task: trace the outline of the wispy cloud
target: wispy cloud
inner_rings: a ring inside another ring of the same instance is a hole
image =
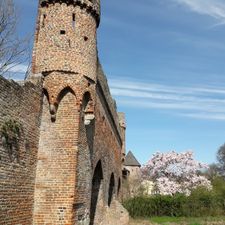
[[[215,86],[191,87],[180,87],[168,85],[165,85],[154,83],[149,84],[144,82],[130,81],[125,79],[123,80],[114,80],[110,80],[110,85],[112,94],[116,97],[119,104],[130,107],[151,108],[161,110],[164,112],[166,111],[175,115],[182,116],[191,117],[189,118],[206,119],[225,120],[225,88],[219,88]]]
[[[5,67],[5,73],[2,75],[8,78],[16,80],[23,80],[28,70],[28,65],[24,64],[13,64],[9,65],[6,69]]]
[[[191,117],[189,118],[199,119],[214,120],[225,120],[225,114],[221,114],[213,113],[215,114],[205,113],[188,113],[186,114],[180,114],[180,116]]]
[[[27,72],[28,66],[24,64],[17,64],[19,65],[14,64],[16,65],[11,65],[9,69],[9,72],[16,73],[24,73],[25,74]]]
[[[218,25],[220,24],[221,25],[225,23],[225,4],[224,0],[172,0],[180,4],[182,4],[188,7],[193,11],[200,14],[205,15],[211,16],[219,21]]]

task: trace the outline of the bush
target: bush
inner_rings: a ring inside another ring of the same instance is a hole
[[[132,217],[142,217],[163,216],[182,216],[182,211],[183,206],[186,202],[186,197],[183,195],[168,196],[154,195],[156,196],[151,196],[149,197],[145,196],[141,196],[130,199],[125,201],[124,204],[125,207],[129,212]]]
[[[132,217],[147,217],[162,216],[185,217],[193,217],[216,216],[225,216],[225,187],[223,182],[216,180],[215,183],[215,188],[211,191],[201,188],[196,189],[192,192],[190,196],[186,196],[182,194],[177,194],[173,196],[154,195],[152,196],[141,196],[126,200],[124,203],[124,206],[129,212]]]

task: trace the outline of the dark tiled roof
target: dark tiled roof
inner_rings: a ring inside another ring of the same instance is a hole
[[[124,165],[127,166],[136,166],[141,167],[141,165],[135,157],[131,151],[130,150],[126,156]]]

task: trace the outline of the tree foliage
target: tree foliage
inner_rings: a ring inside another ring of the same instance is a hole
[[[18,20],[18,14],[17,14],[13,0],[1,0],[0,3],[0,74],[3,75],[10,71],[11,68],[17,65],[23,61],[27,58],[28,42],[28,40],[23,40],[18,37],[16,33],[16,29]]]
[[[183,194],[176,194],[172,196],[166,195],[139,196],[126,200],[123,204],[128,211],[130,216],[134,217],[143,218],[168,216],[177,217],[199,217],[220,216],[224,216],[225,208],[224,202],[225,194],[224,192],[219,192],[209,191],[203,188],[198,188],[193,190],[191,194],[187,196]]]
[[[220,173],[224,178],[225,176],[225,144],[223,144],[219,149],[217,153],[217,158],[219,165],[218,164]]]
[[[219,165],[215,163],[208,165],[208,169],[202,172],[201,174],[205,176],[211,181],[212,181],[219,176],[220,176]]]
[[[152,159],[150,159],[146,165],[142,168],[142,172],[145,179],[149,179],[155,182],[156,193],[163,195],[173,195],[177,193],[182,193],[190,196],[191,191],[196,188],[200,186],[204,186],[208,189],[211,189],[211,184],[209,180],[204,176],[200,175],[199,171],[200,171],[209,167],[205,164],[200,163],[193,159],[193,153],[190,151],[182,153],[177,153],[173,151],[168,153],[157,153],[153,155]]]

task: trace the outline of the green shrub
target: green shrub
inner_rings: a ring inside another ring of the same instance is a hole
[[[154,195],[156,196],[151,196],[149,197],[145,196],[141,196],[126,200],[124,203],[125,208],[127,209],[132,217],[142,217],[163,216],[182,216],[183,212],[183,205],[186,201],[186,197],[183,195],[170,196],[166,196]]]
[[[192,192],[190,196],[179,194],[172,196],[152,195],[154,196],[140,196],[129,199],[124,202],[124,206],[129,212],[132,217],[152,217],[157,216],[190,217],[218,216],[225,216],[225,186],[223,186],[225,182],[220,180],[215,182],[215,188],[211,191],[201,188],[196,189]]]

